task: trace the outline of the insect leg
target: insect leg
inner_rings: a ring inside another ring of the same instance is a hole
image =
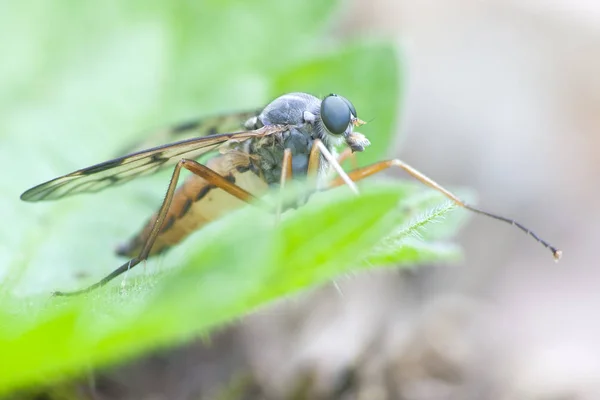
[[[320,165],[320,156],[319,146],[313,145],[309,156],[308,171],[308,176],[316,176]],[[345,160],[350,159],[351,164],[354,169],[358,168],[358,165],[355,152],[353,152],[351,148],[347,148],[342,151],[338,156],[336,162],[341,165]]]
[[[290,149],[286,148],[284,151],[282,166],[280,181],[280,193],[276,209],[276,223],[278,223],[280,219],[281,214],[283,205],[283,194],[285,187],[286,182],[292,179],[293,175],[292,166],[292,154]]]
[[[344,170],[336,159],[327,148],[319,139],[315,139],[313,143],[309,157],[308,172],[309,177],[316,176],[320,165],[320,155],[322,155],[334,169],[338,173],[339,177],[344,181],[355,194],[359,193],[357,186]]]
[[[392,167],[397,167],[403,170],[424,184],[442,193],[456,204],[471,211],[508,223],[515,226],[533,238],[551,251],[555,260],[558,261],[562,255],[561,251],[544,240],[520,223],[514,220],[495,214],[481,210],[466,203],[451,192],[414,168],[398,159],[383,161],[350,172],[348,175],[353,181],[358,181],[377,173],[388,169]],[[336,187],[346,183],[340,176],[330,182],[328,186],[330,188]]]
[[[358,164],[356,156],[356,153],[350,148],[346,148],[338,155],[337,162],[341,165],[345,161],[349,159],[352,167],[353,169],[357,169],[358,168]]]
[[[53,295],[58,296],[67,296],[76,295],[88,292],[104,285],[116,277],[129,270],[148,258],[148,256],[164,222],[173,198],[180,174],[181,168],[187,169],[193,173],[205,179],[211,184],[216,186],[243,201],[250,202],[260,202],[257,198],[245,190],[231,182],[219,174],[208,167],[190,159],[181,159],[176,165],[173,172],[166,194],[156,219],[153,224],[152,229],[139,255],[123,264],[108,275],[96,283],[84,289],[70,292],[54,292]]]
[[[313,178],[317,176],[320,166],[320,155],[319,148],[316,144],[320,139],[315,139],[311,148],[309,155],[309,157],[307,173],[309,177]]]

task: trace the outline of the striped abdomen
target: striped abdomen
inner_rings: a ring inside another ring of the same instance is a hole
[[[191,233],[211,221],[232,210],[243,206],[245,202],[210,184],[199,176],[191,175],[176,191],[162,227],[151,250],[150,255],[157,254],[178,243]],[[258,170],[246,153],[234,151],[216,157],[208,161],[207,166],[230,181],[256,196],[264,194],[268,189],[268,185],[258,174]],[[117,254],[130,257],[136,257],[149,236],[153,222],[158,214],[155,213],[139,234],[117,249]]]

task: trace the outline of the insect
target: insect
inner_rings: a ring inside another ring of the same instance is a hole
[[[354,105],[342,96],[331,94],[321,99],[305,93],[289,93],[278,97],[260,111],[240,113],[198,120],[173,127],[157,136],[157,140],[173,137],[194,137],[173,143],[139,151],[76,171],[33,187],[21,195],[22,200],[32,202],[57,199],[85,192],[96,192],[174,165],[172,176],[162,205],[138,234],[118,248],[117,253],[130,259],[98,282],[84,289],[71,292],[55,292],[55,295],[73,295],[86,292],[101,286],[150,257],[160,253],[177,244],[193,231],[226,213],[247,203],[260,203],[260,199],[273,185],[283,187],[288,180],[314,175],[321,189],[329,189],[346,184],[356,191],[355,182],[392,167],[398,167],[416,179],[445,195],[459,206],[480,214],[515,225],[551,251],[557,261],[562,252],[518,222],[471,206],[417,170],[397,159],[383,161],[345,173],[340,166],[341,161],[356,152],[363,152],[370,144],[369,140],[353,129],[364,124],[358,117]],[[193,173],[183,184],[177,187],[182,167]],[[195,160],[208,153],[217,153],[204,164]],[[324,178],[332,167],[339,175],[330,181]],[[346,145],[346,149],[337,158],[332,154],[339,145]],[[236,124],[244,129],[234,133],[216,133],[235,129]],[[277,216],[283,207],[280,203],[276,209]]]

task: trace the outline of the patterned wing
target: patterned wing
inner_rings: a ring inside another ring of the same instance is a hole
[[[162,168],[176,164],[182,158],[195,159],[208,152],[253,138],[263,137],[287,131],[288,126],[282,125],[270,125],[253,131],[247,131],[214,135],[186,140],[149,149],[121,157],[88,167],[54,179],[29,189],[21,195],[21,200],[35,202],[33,201],[53,200],[80,193],[89,192],[96,192],[108,187],[126,182],[141,176],[153,174]]]
[[[127,147],[117,154],[126,154],[161,145],[161,144],[193,138],[202,137],[229,132],[235,132],[244,129],[244,124],[247,120],[260,114],[260,110],[255,110],[211,116],[188,121],[180,124],[150,133],[146,138]]]

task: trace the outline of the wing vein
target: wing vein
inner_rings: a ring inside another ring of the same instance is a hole
[[[232,146],[253,138],[268,136],[286,131],[289,127],[285,125],[271,125],[252,131],[219,134],[185,140],[144,150],[88,167],[54,179],[29,189],[21,195],[21,199],[27,201],[33,201],[52,200],[81,193],[92,192],[97,192],[108,187],[124,183],[141,176],[152,174],[163,168],[174,165],[183,158],[197,159],[202,155],[226,146]]]

